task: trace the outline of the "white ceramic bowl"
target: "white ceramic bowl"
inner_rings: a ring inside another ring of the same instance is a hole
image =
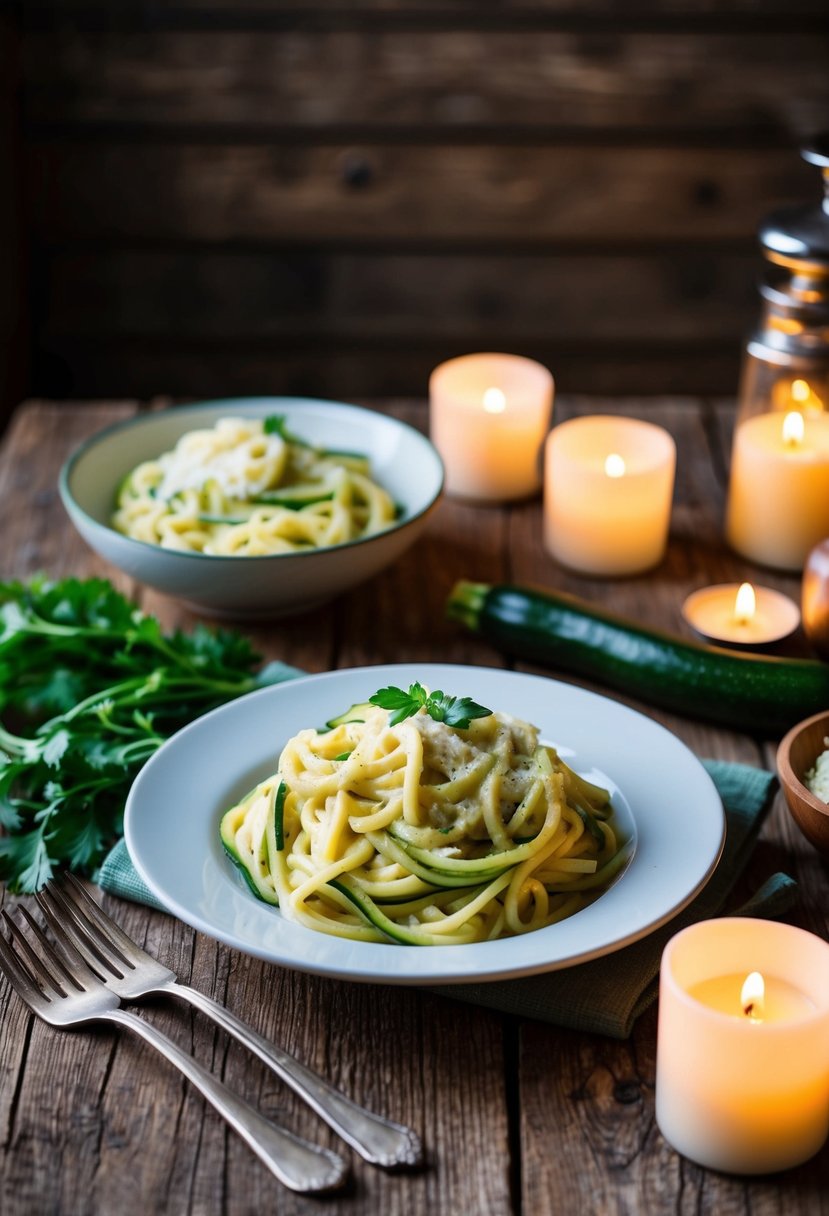
[[[365,408],[321,400],[271,397],[218,400],[145,414],[105,429],[86,442],[68,459],[61,472],[59,486],[64,506],[81,535],[99,555],[137,581],[184,602],[205,614],[240,619],[257,619],[294,613],[325,601],[371,577],[400,556],[418,538],[443,489],[443,466],[435,449],[423,435],[402,422]],[[314,445],[364,452],[371,459],[372,475],[401,507],[401,518],[390,530],[340,546],[308,552],[262,556],[230,557],[178,552],[123,536],[110,526],[117,485],[134,466],[171,449],[184,432],[214,424],[219,417],[262,417],[283,414],[288,428]]]

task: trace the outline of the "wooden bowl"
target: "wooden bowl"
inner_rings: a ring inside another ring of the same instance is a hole
[[[829,858],[829,806],[808,789],[804,783],[804,775],[814,764],[818,756],[828,746],[823,742],[829,735],[829,711],[824,711],[805,720],[793,727],[782,740],[777,751],[777,768],[787,805],[800,830],[823,856]]]

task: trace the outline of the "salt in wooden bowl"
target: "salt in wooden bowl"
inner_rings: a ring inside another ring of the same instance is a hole
[[[804,835],[823,856],[829,858],[829,805],[808,789],[804,782],[805,774],[813,767],[818,756],[828,746],[825,741],[829,736],[829,710],[817,714],[795,725],[781,741],[777,753],[777,769],[786,801],[793,818]]]

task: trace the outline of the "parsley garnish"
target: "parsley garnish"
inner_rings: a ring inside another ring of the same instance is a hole
[[[52,583],[41,577],[27,583],[0,583],[0,877],[15,891],[36,891],[60,865],[91,874],[121,833],[124,802],[131,783],[140,768],[168,736],[204,711],[279,678],[269,667],[253,674],[260,658],[240,634],[197,627],[188,633],[163,634],[158,620],[142,613],[106,581],[68,579]]]
[[[390,725],[394,725],[415,714],[422,708],[435,720],[457,729],[468,729],[472,719],[488,716],[493,712],[467,697],[461,698],[446,695],[440,690],[431,693],[418,682],[414,682],[409,687],[408,691],[392,686],[381,689],[369,698],[370,703],[391,711]]]
[[[306,448],[310,446],[306,441],[298,437],[288,430],[285,415],[268,415],[263,422],[263,430],[265,434],[271,434],[276,433],[287,443]]]

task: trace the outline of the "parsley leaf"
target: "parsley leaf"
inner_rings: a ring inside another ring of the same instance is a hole
[[[482,706],[470,698],[460,698],[446,695],[441,691],[437,691],[431,695],[427,708],[429,713],[435,720],[443,722],[452,727],[460,729],[468,729],[472,719],[476,719],[490,715],[492,711]]]
[[[310,445],[305,441],[298,437],[288,430],[285,415],[269,415],[264,419],[263,426],[263,430],[265,434],[271,434],[276,433],[287,443],[302,447],[309,447]]]
[[[431,694],[418,681],[410,685],[408,691],[392,686],[381,689],[369,698],[370,703],[392,711],[389,724],[394,725],[415,714],[422,708],[435,720],[457,729],[468,729],[472,720],[490,715],[492,711],[469,698],[460,698],[446,695],[440,689]]]
[[[371,704],[393,711],[390,718],[390,725],[396,725],[408,717],[413,715],[422,707],[426,706],[428,698],[428,691],[420,684],[416,682],[409,686],[408,692],[392,685],[379,690],[368,699]]]

